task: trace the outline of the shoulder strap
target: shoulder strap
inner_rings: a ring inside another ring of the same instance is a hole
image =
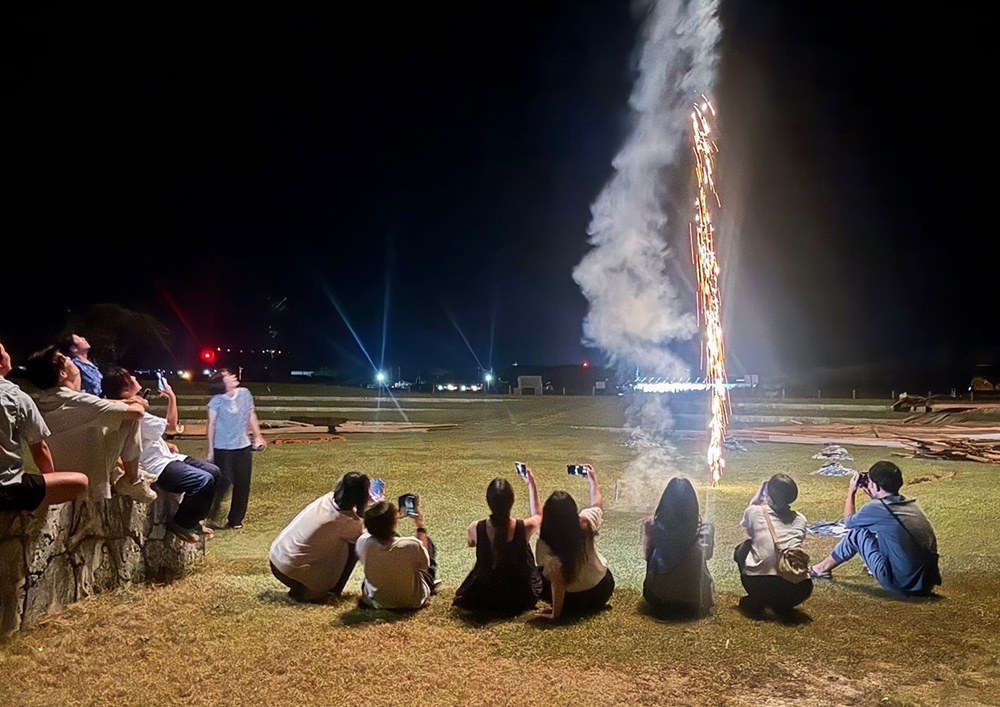
[[[922,545],[896,514],[894,514],[882,498],[878,499],[886,510],[899,524],[918,548],[919,548],[926,554],[930,555],[930,550]]]
[[[768,526],[771,537],[776,550],[780,553],[781,549],[778,544],[775,531],[768,510],[765,508],[761,508],[765,519]]]

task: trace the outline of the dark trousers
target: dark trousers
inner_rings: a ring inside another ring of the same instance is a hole
[[[194,529],[207,516],[213,500],[217,480],[220,475],[220,468],[212,463],[187,456],[183,461],[171,461],[162,471],[154,484],[159,488],[172,493],[183,493],[184,497],[174,516],[174,522],[183,528]]]
[[[214,496],[211,506],[210,517],[218,519],[223,501],[228,488],[232,487],[232,497],[228,517],[228,526],[242,525],[247,511],[250,492],[252,465],[252,455],[251,446],[236,450],[214,449],[214,459],[221,472],[217,482]]]
[[[563,613],[567,615],[583,615],[603,609],[612,596],[615,585],[614,578],[609,568],[599,583],[590,589],[578,592],[565,592],[563,607]],[[552,604],[552,593],[551,584],[541,573],[540,568],[533,582],[536,587],[538,598],[547,603]]]
[[[290,578],[270,563],[272,574],[283,584],[289,588],[289,596],[299,602],[325,602],[331,595],[340,596],[358,560],[354,546],[351,544],[344,569],[336,585],[328,590],[319,591],[311,590],[300,582]]]
[[[752,609],[762,609],[768,606],[778,612],[793,608],[808,599],[813,590],[813,583],[811,579],[807,579],[801,582],[793,583],[781,577],[774,575],[751,576],[741,573],[741,581],[748,595],[743,604]]]

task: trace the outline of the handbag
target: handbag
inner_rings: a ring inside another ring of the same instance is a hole
[[[880,498],[879,500],[885,508],[888,513],[897,521],[913,542],[924,553],[924,566],[926,575],[925,579],[928,587],[934,587],[942,584],[942,579],[939,566],[939,554],[928,549],[918,542],[916,538],[897,515],[893,513],[884,500]]]
[[[768,511],[764,509],[763,514],[767,523],[776,551],[777,569],[777,575],[792,583],[799,583],[809,578],[810,559],[808,554],[800,548],[789,548],[781,549],[778,545],[774,528]]]

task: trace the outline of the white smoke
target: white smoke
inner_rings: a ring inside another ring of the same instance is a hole
[[[645,376],[686,378],[689,367],[670,350],[672,342],[690,339],[697,332],[692,302],[679,302],[676,288],[667,276],[667,260],[674,255],[664,235],[667,224],[665,173],[676,161],[688,142],[691,104],[713,88],[717,64],[716,46],[719,38],[718,0],[644,0],[635,6],[647,15],[641,32],[638,56],[638,76],[629,102],[636,118],[636,127],[612,163],[616,172],[592,207],[592,220],[588,230],[593,247],[574,271],[574,277],[590,304],[584,324],[584,342],[602,349],[616,364],[638,366]],[[660,432],[669,425],[669,412],[659,403],[653,409],[639,405],[629,423],[640,431],[635,440],[663,438]],[[662,468],[667,448],[663,447],[636,460],[643,469]]]

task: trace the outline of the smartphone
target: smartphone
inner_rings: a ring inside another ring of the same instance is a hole
[[[572,465],[567,465],[567,470],[569,475],[574,476],[587,476],[588,474],[587,470],[585,465],[581,465],[579,464],[575,465],[571,464]]]
[[[527,479],[527,466],[523,463],[519,462],[515,462],[514,465],[516,472],[523,478]]]
[[[150,396],[152,393],[151,389],[147,388],[143,388],[139,394],[139,398],[140,397],[148,400]]]
[[[167,385],[167,381],[163,372],[157,370],[155,373],[157,381],[157,386],[159,391],[162,392],[166,389]]]
[[[399,497],[399,511],[401,516],[407,516],[413,518],[418,516],[417,508],[419,503],[419,498],[416,494],[408,493]]]
[[[383,478],[374,478],[371,483],[369,494],[370,498],[373,503],[378,503],[384,500],[384,495],[385,483]]]

